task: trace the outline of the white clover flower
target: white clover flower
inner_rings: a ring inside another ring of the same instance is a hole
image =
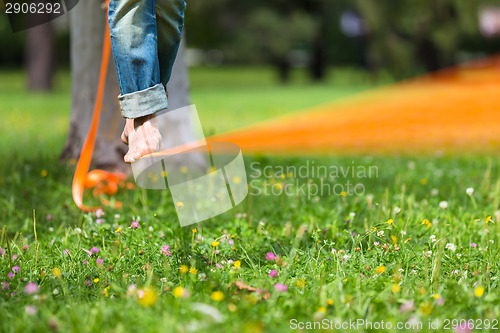
[[[446,201],[442,201],[439,203],[439,207],[442,209],[447,209],[448,207],[448,202]]]
[[[458,259],[460,259],[462,255],[462,253],[461,255],[460,253],[456,255]]]
[[[439,190],[435,188],[434,187],[431,191],[431,196],[435,196],[434,197],[438,195],[439,194]]]
[[[58,295],[59,293],[58,289],[57,288],[53,290],[53,295]]]
[[[418,272],[417,271],[413,269],[411,272],[412,274],[417,275]]]
[[[349,215],[351,218],[356,216],[356,213],[354,212],[350,212]]]
[[[446,249],[453,251],[457,250],[456,249],[456,246],[452,243],[447,243],[445,247],[446,247]]]
[[[431,235],[430,238],[431,242],[434,242],[432,243],[436,242],[436,236],[435,235]]]
[[[384,237],[384,231],[382,230],[378,231],[377,230],[377,235],[380,237]]]
[[[54,230],[54,228],[53,227],[49,227],[49,232],[53,232]]]
[[[474,191],[475,190],[471,187],[470,187],[466,189],[466,193],[468,196],[472,196],[472,195]]]
[[[432,251],[430,250],[428,251],[423,251],[423,253],[424,257],[428,258],[432,256]]]
[[[148,229],[149,232],[153,232],[154,230],[154,229],[151,225]]]
[[[204,273],[199,273],[198,276],[199,281],[205,281],[206,279],[206,274]]]
[[[168,280],[164,277],[163,277],[159,280],[163,283],[166,283],[167,281]]]
[[[397,214],[401,212],[401,208],[396,206],[393,210],[394,210],[395,214]]]
[[[79,228],[75,228],[74,231],[76,234],[79,234],[83,231]]]
[[[114,217],[115,219],[119,219],[120,218],[120,214],[115,214]]]

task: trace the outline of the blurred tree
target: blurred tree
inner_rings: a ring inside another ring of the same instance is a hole
[[[54,59],[55,55],[54,44],[54,30],[52,22],[50,20],[49,22],[39,25],[28,30],[25,51],[25,58],[28,75],[28,87],[30,90],[43,91],[48,91],[52,89],[52,84],[54,72]]]
[[[251,59],[268,62],[272,63],[278,69],[279,77],[282,82],[286,82],[289,78],[290,64],[288,57],[291,50],[303,48],[310,49],[313,43],[313,39],[317,26],[312,17],[305,13],[299,12],[293,12],[287,15],[284,15],[269,9],[263,8],[256,10],[250,14],[245,28],[239,31],[236,41],[241,59]]]

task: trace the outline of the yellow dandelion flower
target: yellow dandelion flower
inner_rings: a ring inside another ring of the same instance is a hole
[[[193,229],[192,230],[193,233],[197,233],[197,228],[195,228]]]
[[[422,185],[426,185],[427,183],[427,179],[426,178],[422,178],[420,181],[421,186]]]
[[[220,291],[215,291],[211,293],[211,299],[215,301],[222,301],[224,298],[224,294]]]
[[[321,307],[319,308],[318,308],[317,312],[319,312],[323,313],[327,311],[326,307]]]
[[[237,268],[240,268],[241,264],[240,260],[238,260],[234,262],[234,266]]]
[[[484,288],[481,286],[479,286],[475,289],[474,294],[477,297],[481,297],[484,293]]]
[[[93,281],[94,283],[98,283],[100,281],[99,278],[95,278]]]
[[[346,197],[347,196],[347,192],[343,191],[342,193],[341,191],[341,196]]]
[[[192,274],[196,275],[197,273],[197,269],[193,267],[194,268],[192,268],[188,271]]]
[[[437,299],[441,298],[442,297],[438,294],[434,294],[433,293],[432,298]]]
[[[233,247],[232,250],[236,250],[236,247]]]
[[[189,269],[188,266],[184,265],[182,265],[179,269],[180,273],[185,274],[187,273]]]
[[[333,299],[328,299],[327,302],[327,304],[331,306],[331,305],[335,304],[334,303]]]
[[[282,189],[282,183],[281,182],[277,182],[279,183],[275,184],[275,188],[279,190]]]
[[[373,229],[376,233],[377,229],[375,226]]]
[[[114,232],[117,233],[121,232],[123,228],[121,227],[119,228]]]
[[[179,298],[185,296],[186,291],[183,287],[179,286],[173,289],[173,293],[174,297]]]
[[[377,268],[377,272],[380,274],[384,273],[386,271],[386,267],[384,266],[380,266]]]
[[[280,178],[283,179],[287,178],[286,177],[286,174],[281,174]]]
[[[393,243],[396,243],[398,239],[395,235],[392,235],[390,236]]]
[[[46,177],[48,174],[47,169],[46,171],[45,169],[41,171],[41,175],[42,177]]]
[[[183,202],[179,201],[176,203],[177,207],[183,207],[184,206]]]
[[[214,247],[217,247],[220,243],[218,241],[214,241],[210,244]]]
[[[55,277],[58,278],[61,276],[61,271],[58,267],[54,267],[56,268],[53,268],[52,272]]]
[[[110,296],[109,295],[108,292],[110,288],[110,286],[107,286],[107,287],[103,289],[103,293],[105,296],[106,297]]]
[[[488,224],[491,220],[492,222],[491,216],[487,216],[486,219],[485,223]]]
[[[393,293],[398,293],[401,289],[400,285],[398,284],[394,284],[391,289]]]
[[[167,177],[167,173],[164,169],[162,172],[162,177],[165,178]]]
[[[140,305],[145,306],[151,306],[155,304],[157,300],[158,297],[156,292],[153,288],[149,287],[144,287],[138,291],[138,295],[137,299]]]
[[[386,222],[391,225],[394,223],[393,219],[390,219]]]
[[[231,238],[235,238],[235,237],[234,233],[232,236],[231,234]]]

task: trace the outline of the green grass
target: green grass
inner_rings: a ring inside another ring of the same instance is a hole
[[[345,322],[361,319],[372,322],[421,322],[426,332],[430,321],[439,321],[439,331],[454,332],[443,328],[446,319],[469,319],[490,321],[490,332],[492,320],[500,318],[500,306],[498,282],[500,229],[499,196],[499,158],[484,156],[398,157],[279,157],[245,156],[250,192],[246,200],[236,208],[197,226],[197,233],[179,226],[169,192],[137,189],[119,192],[113,199],[125,203],[121,210],[105,208],[102,223],[98,224],[96,215],[81,213],[72,202],[70,185],[73,170],[57,162],[57,155],[64,139],[64,127],[43,127],[68,120],[64,110],[69,106],[67,76],[62,75],[58,92],[54,95],[30,96],[22,91],[22,80],[18,72],[1,75],[2,95],[2,115],[9,115],[14,107],[19,109],[18,124],[26,133],[3,124],[7,147],[3,146],[0,164],[0,213],[9,233],[0,234],[0,246],[6,255],[0,257],[0,332],[58,331],[63,332],[208,332],[288,332],[293,319],[304,322],[329,320]],[[275,86],[270,72],[244,71],[238,84],[230,85],[236,70],[200,69],[192,78],[193,98],[202,117],[224,109],[234,118],[224,121],[206,120],[217,131],[245,123],[228,111],[240,102],[242,112],[253,121],[264,119],[269,113],[248,107],[254,103],[265,108],[275,96],[263,92],[273,89],[281,96],[291,98],[287,109],[278,113],[294,111],[293,105],[309,106],[327,101],[332,90],[344,95],[364,88],[353,84],[349,89],[333,79],[325,86],[310,86],[299,77],[290,87]],[[372,175],[349,174],[331,178],[334,167],[372,167]],[[146,307],[133,291],[132,285],[158,296]],[[270,294],[236,290],[233,283],[239,280]],[[20,256],[11,264],[20,266],[20,273],[11,278],[6,234],[11,254]],[[36,282],[41,290],[32,296],[24,292],[28,281]],[[308,98],[295,96],[300,89],[310,89]],[[99,204],[88,192],[84,199],[87,204]],[[288,286],[286,293],[274,289],[276,282]],[[101,250],[90,258],[85,251],[93,247]],[[265,260],[268,252],[279,255],[280,260]],[[159,252],[164,245],[170,245],[171,256]],[[139,229],[130,229],[130,223],[140,217]],[[197,274],[181,272],[184,266],[197,269]],[[353,184],[358,184],[359,195],[351,194]],[[215,257],[212,243],[216,239],[219,254]],[[1,281],[9,282],[9,290],[2,290]],[[269,277],[270,270],[277,270],[278,278]],[[36,213],[36,240],[34,232],[33,209]],[[465,193],[468,187],[475,188],[471,197]],[[248,97],[259,95],[266,97],[248,101]],[[185,288],[186,294],[179,298],[179,288]],[[215,297],[218,290],[223,294],[222,301]],[[442,201],[449,203],[446,209],[439,207]],[[377,331],[359,328],[351,332]],[[261,88],[259,78],[268,76]],[[96,258],[103,259],[103,266],[97,265]],[[54,142],[53,150],[43,146]],[[239,268],[228,260],[241,262]],[[325,193],[314,193],[321,187]],[[488,215],[493,221],[485,223]]]

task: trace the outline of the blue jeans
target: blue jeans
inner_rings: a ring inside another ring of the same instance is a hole
[[[162,110],[168,108],[166,85],[170,78],[173,64],[177,53],[181,38],[186,4],[184,0],[110,0],[108,16],[112,50],[116,66],[121,95],[118,97],[122,114],[126,118],[135,118],[152,114]]]

